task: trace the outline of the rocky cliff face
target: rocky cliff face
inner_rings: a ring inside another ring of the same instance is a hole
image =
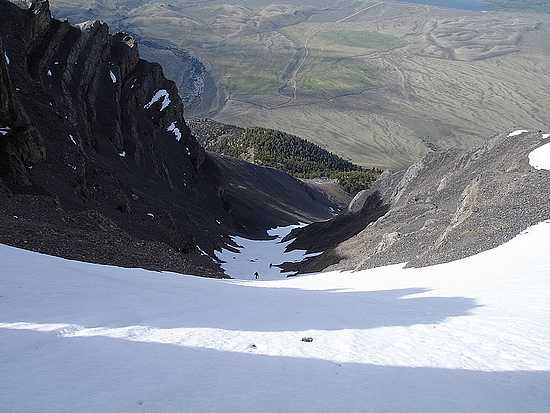
[[[550,171],[534,169],[529,163],[529,153],[546,142],[542,133],[534,131],[513,136],[506,134],[495,137],[479,149],[467,152],[456,150],[430,153],[420,162],[405,170],[393,173],[386,172],[371,190],[358,195],[347,212],[327,222],[314,224],[300,232],[292,247],[326,252],[301,267],[305,271],[328,269],[358,270],[381,265],[407,263],[410,267],[436,264],[466,257],[497,246],[509,240],[530,226],[550,218]],[[323,233],[324,237],[319,240],[318,233]]]
[[[239,202],[252,209],[262,207],[264,201],[277,198],[277,207],[265,208],[261,218],[252,216],[227,199],[234,187],[243,186],[239,180],[241,164],[233,165],[237,170],[227,171],[226,163],[205,153],[192,136],[184,120],[182,103],[174,83],[166,79],[160,66],[140,59],[137,42],[125,33],[110,34],[107,25],[98,21],[82,23],[77,27],[51,18],[48,1],[37,1],[28,9],[22,9],[4,0],[0,0],[0,57],[0,201],[3,206],[0,241],[45,252],[84,260],[206,274],[219,273],[217,263],[208,257],[237,231],[246,236],[263,236],[269,226],[329,217],[330,202],[292,178],[287,183],[298,195],[296,199],[274,192],[269,171],[255,167],[265,179],[248,185]],[[247,203],[248,193],[264,193],[261,203],[254,195]]]

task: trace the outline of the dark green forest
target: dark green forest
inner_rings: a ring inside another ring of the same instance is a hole
[[[191,120],[190,126],[194,134],[205,149],[217,153],[249,161],[259,165],[271,167],[282,170],[298,178],[329,178],[336,179],[344,190],[353,195],[363,189],[367,189],[377,178],[382,170],[364,168],[354,164],[302,138],[279,131],[262,128],[240,128],[208,120]]]

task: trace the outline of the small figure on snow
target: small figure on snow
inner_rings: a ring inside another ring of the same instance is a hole
[[[257,281],[259,279],[259,275],[258,272],[256,272],[255,271],[254,276]]]

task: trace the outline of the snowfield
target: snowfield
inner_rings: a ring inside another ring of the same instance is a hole
[[[277,266],[286,262],[300,262],[307,258],[313,257],[321,253],[315,253],[307,254],[307,251],[300,250],[296,250],[285,252],[288,245],[292,243],[293,239],[283,242],[282,241],[293,229],[303,227],[307,224],[299,224],[282,227],[278,227],[268,231],[268,235],[274,238],[270,240],[254,240],[236,236],[231,237],[232,241],[238,245],[237,252],[226,249],[219,251],[215,251],[215,256],[221,263],[223,269],[226,274],[233,278],[240,279],[254,279],[254,273],[258,272],[261,280],[279,280],[295,274],[286,272]]]
[[[550,401],[550,222],[540,223],[500,247],[460,261],[419,269],[404,269],[399,265],[352,273],[326,273],[273,281],[217,280],[76,262],[0,245],[0,405],[5,412],[493,412],[548,412]],[[313,337],[312,343],[301,342],[302,337]]]

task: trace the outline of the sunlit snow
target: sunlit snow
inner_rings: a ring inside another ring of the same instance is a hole
[[[149,102],[143,107],[148,110],[151,106],[162,98],[163,99],[160,111],[163,111],[171,102],[169,96],[169,94],[166,90],[162,89],[161,90],[157,91]]]
[[[274,239],[266,240],[254,240],[236,236],[230,238],[239,246],[237,253],[224,248],[221,252],[215,251],[216,257],[223,262],[221,265],[227,275],[233,278],[246,279],[255,279],[254,273],[258,272],[260,279],[280,279],[295,273],[292,272],[285,272],[280,268],[277,265],[287,262],[302,262],[305,258],[314,256],[319,254],[307,254],[306,251],[296,250],[285,252],[286,248],[293,240],[282,242],[282,239],[288,235],[292,230],[304,226],[302,225],[290,225],[292,226],[280,227],[269,230],[268,235]]]
[[[114,73],[110,70],[110,72],[109,72],[112,82],[112,83],[116,83],[117,81],[117,79]]]
[[[516,130],[508,134],[508,137],[512,137],[521,135],[522,134],[527,133],[530,131],[523,129],[519,129],[521,130]]]
[[[546,412],[550,404],[550,255],[550,221],[535,226],[504,245],[463,260],[420,269],[404,269],[398,265],[351,273],[333,272],[273,281],[216,280],[75,262],[0,245],[0,405],[4,411],[45,412],[110,412],[133,411],[176,412]],[[312,337],[312,343],[301,342],[302,337]]]
[[[529,155],[529,162],[531,166],[538,170],[550,170],[550,142],[539,147],[532,151]]]
[[[175,136],[177,141],[180,141],[181,137],[182,136],[180,131],[179,128],[176,127],[176,122],[173,122],[168,126],[167,130],[168,132],[172,132]]]

